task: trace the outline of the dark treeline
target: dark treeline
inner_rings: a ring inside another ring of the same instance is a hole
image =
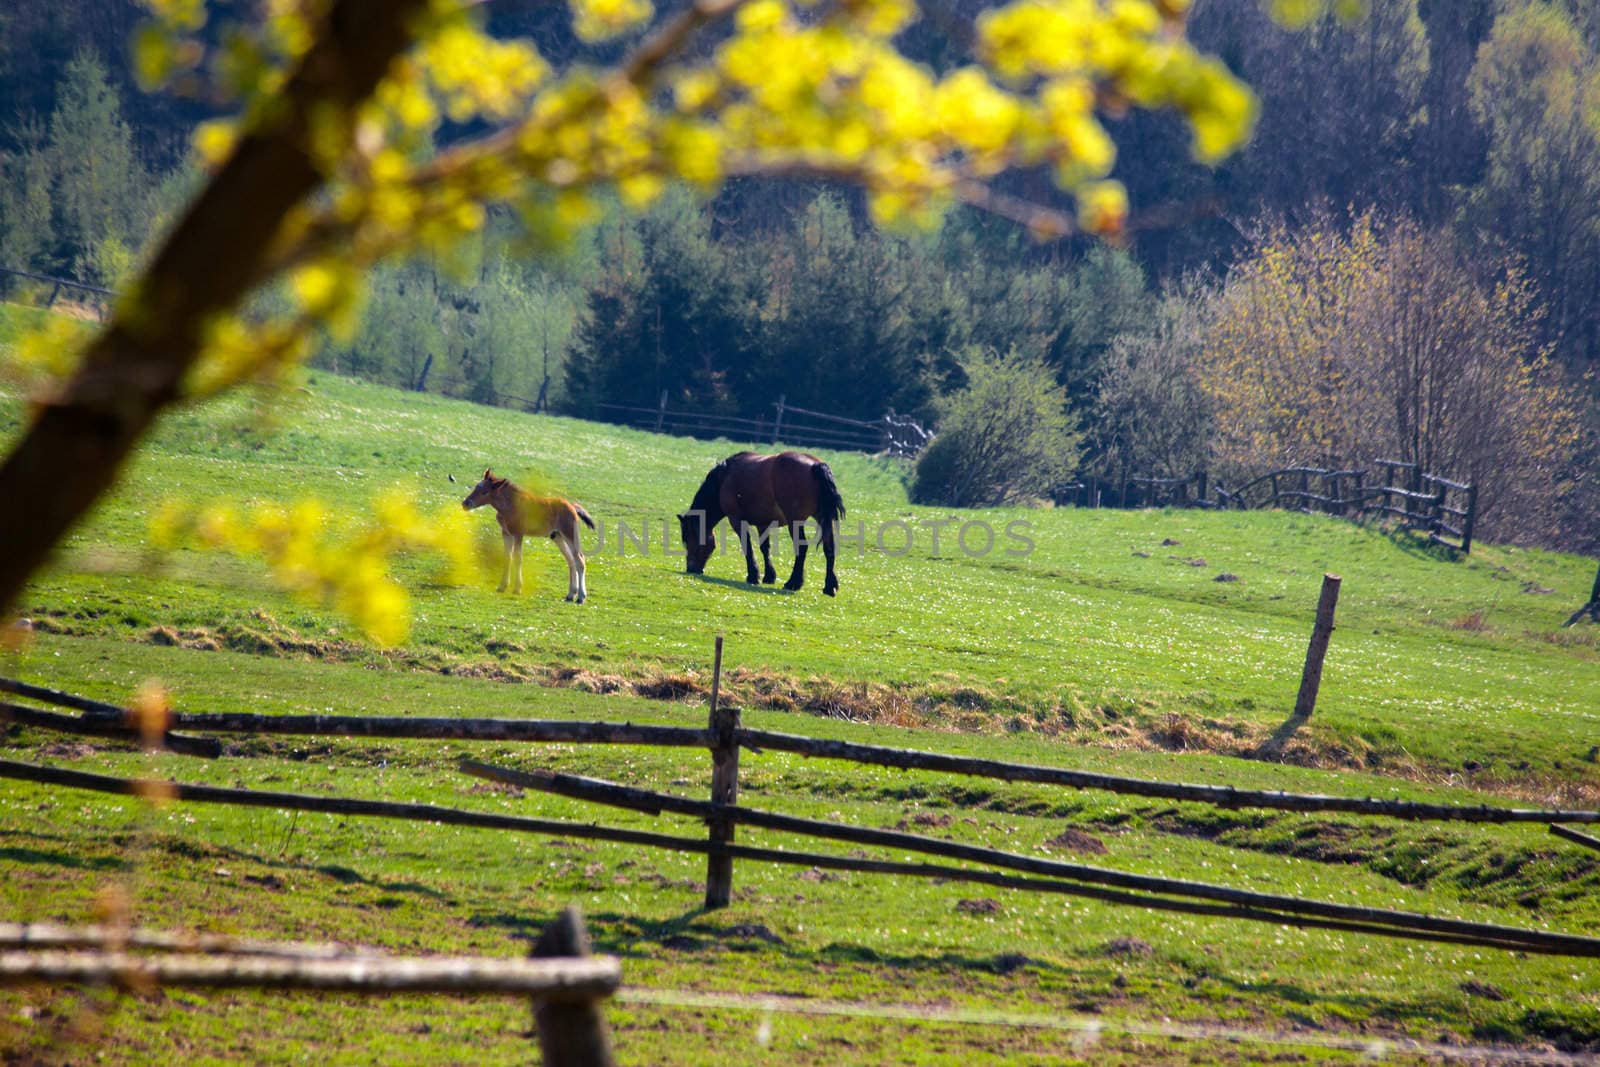
[[[1404,355],[1342,354],[1307,360],[1295,344],[1329,345],[1327,333],[1295,340],[1247,333],[1273,316],[1238,312],[1266,300],[1285,313],[1313,293],[1328,263],[1364,271],[1423,260],[1459,338],[1483,336],[1473,322],[1490,322],[1533,383],[1511,400],[1486,390],[1477,402],[1555,427],[1539,438],[1533,478],[1548,501],[1537,528],[1504,529],[1506,536],[1593,546],[1594,372],[1600,359],[1600,0],[1371,0],[1365,21],[1283,29],[1264,14],[1262,0],[1194,0],[1189,34],[1252,83],[1263,101],[1254,141],[1218,168],[1194,165],[1179,121],[1138,111],[1109,121],[1135,214],[1125,249],[1072,240],[1037,245],[1003,220],[958,210],[937,233],[883,234],[866,225],[858,197],[806,184],[730,184],[710,203],[671,194],[640,215],[611,210],[560,260],[524,256],[511,219],[495,219],[473,256],[447,265],[415,260],[375,272],[363,321],[353,338],[325,343],[318,364],[390,383],[492,403],[605,417],[604,404],[654,406],[664,392],[673,408],[770,418],[774,400],[867,419],[893,411],[972,427],[971,383],[1057,400],[1067,417],[1045,468],[1164,474],[1361,458],[1400,447],[1458,464],[1445,475],[1477,478],[1485,454],[1423,405],[1391,433],[1363,400],[1304,423],[1270,425],[1257,416],[1285,399],[1250,395],[1242,351],[1276,351],[1279,366],[1398,367]],[[0,22],[0,263],[114,287],[127,277],[188,189],[184,148],[204,103],[136,92],[125,48],[139,11],[129,0],[9,5]],[[907,51],[943,70],[967,63],[978,0],[935,0],[907,36]],[[563,7],[502,0],[487,7],[495,31],[532,37],[557,64],[603,60],[570,37]],[[1314,329],[1377,338],[1410,297],[1394,288],[1342,286],[1351,308]],[[1061,207],[1047,174],[1010,175],[1003,191]],[[1498,420],[1473,416],[1482,441],[1519,447]],[[1262,264],[1273,256],[1305,275],[1276,279]],[[962,504],[948,484],[925,495]],[[1014,488],[998,487],[986,499],[1017,499]],[[1350,246],[1315,250],[1315,235]],[[1470,353],[1438,366],[1475,366]]]

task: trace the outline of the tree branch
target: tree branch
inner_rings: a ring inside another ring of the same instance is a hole
[[[263,280],[271,245],[286,215],[324,182],[310,152],[313,113],[330,106],[348,116],[372,91],[411,39],[410,27],[427,0],[336,0],[310,50],[285,87],[282,109],[245,136],[184,217],[113,320],[91,344],[78,370],[56,396],[44,402],[28,430],[0,468],[0,585],[0,613],[14,604],[29,576],[47,560],[52,548],[114,483],[125,461],[163,409],[179,397],[182,381],[199,356],[209,320],[231,308]]]

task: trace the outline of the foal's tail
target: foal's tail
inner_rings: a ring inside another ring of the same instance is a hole
[[[575,502],[570,502],[577,516],[591,529],[597,529],[596,524],[587,511],[580,505]]]
[[[817,519],[825,530],[845,517],[846,508],[839,489],[835,481],[831,470],[826,462],[819,462],[813,468],[813,474],[816,480],[818,494]]]

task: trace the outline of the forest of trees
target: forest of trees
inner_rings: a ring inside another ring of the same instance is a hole
[[[1189,36],[1241,74],[1262,100],[1253,142],[1217,167],[1195,164],[1180,120],[1137,110],[1110,124],[1134,211],[1123,248],[1080,239],[1035,243],[1014,224],[966,208],[929,233],[874,230],[859,195],[808,182],[730,183],[709,203],[677,192],[638,215],[614,206],[562,255],[530,255],[514,219],[492,219],[471,255],[445,263],[418,258],[374,272],[358,329],[321,345],[316,364],[380,381],[492,403],[602,417],[602,403],[653,405],[664,390],[674,406],[756,417],[775,400],[869,419],[891,409],[935,422],[964,409],[957,394],[999,366],[1040,368],[1044,394],[1063,398],[1056,460],[1158,475],[1376,457],[1419,458],[1444,475],[1490,483],[1488,535],[1600,548],[1600,492],[1593,484],[1600,347],[1600,0],[1371,0],[1367,19],[1289,28],[1269,19],[1260,0],[1195,0]],[[80,0],[0,11],[0,194],[0,264],[117,288],[195,184],[185,149],[204,102],[138,91],[126,46],[140,13],[131,0]],[[906,32],[905,50],[944,70],[967,61],[962,33],[984,4],[952,0]],[[576,49],[548,5],[491,4],[495,31],[533,36],[550,57]],[[1022,171],[998,182],[1006,194],[1050,205],[1059,201],[1046,175]],[[1294,385],[1279,395],[1259,391],[1268,378]]]

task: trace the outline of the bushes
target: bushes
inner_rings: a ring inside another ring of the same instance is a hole
[[[1056,384],[1054,370],[1041,359],[1018,355],[1014,350],[1004,356],[980,352],[971,354],[963,364],[969,384],[940,402],[940,433],[918,462],[910,496],[917,503],[961,507],[1006,505],[1042,496],[1072,475],[1082,452],[1076,420],[1066,409],[1066,389]]]

